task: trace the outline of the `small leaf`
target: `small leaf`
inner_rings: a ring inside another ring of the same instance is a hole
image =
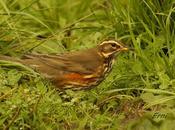
[[[13,85],[17,84],[20,79],[21,79],[22,76],[23,75],[16,70],[14,69],[9,71],[8,72],[8,85]]]
[[[167,89],[170,84],[170,79],[168,75],[164,73],[159,73],[159,80],[161,84],[159,87],[161,89]]]

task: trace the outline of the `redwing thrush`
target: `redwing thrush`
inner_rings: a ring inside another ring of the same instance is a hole
[[[48,55],[42,54],[32,54],[24,56],[21,60],[18,60],[18,62],[31,67],[35,69],[42,74],[47,78],[51,79],[56,86],[61,89],[64,88],[81,89],[90,88],[99,84],[110,71],[115,57],[115,54],[122,51],[128,50],[129,49],[123,46],[118,42],[109,40],[111,41],[105,41],[93,48],[81,51],[65,53],[65,54]],[[6,60],[10,60],[11,59],[3,56],[0,56],[0,59]]]

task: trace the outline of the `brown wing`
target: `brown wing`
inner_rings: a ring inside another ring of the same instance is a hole
[[[70,84],[78,86],[88,86],[90,81],[91,82],[96,82],[98,75],[96,78],[96,73],[98,72],[98,68],[101,67],[103,60],[96,49],[91,49],[84,51],[80,52],[76,52],[68,53],[60,55],[54,55],[34,54],[26,55],[21,59],[17,60],[11,57],[5,56],[0,57],[0,59],[14,61],[19,62],[27,66],[29,66],[33,68],[42,74],[47,78],[51,79],[55,84],[57,86],[60,88],[67,84]]]
[[[76,52],[59,55],[46,55],[38,54],[26,55],[22,61],[23,64],[30,66],[34,68],[45,75],[45,76],[49,78],[56,77],[62,77],[62,75],[69,73],[89,74],[92,74],[97,68],[101,63],[100,56],[98,55],[96,50],[92,49],[91,50],[80,52]]]

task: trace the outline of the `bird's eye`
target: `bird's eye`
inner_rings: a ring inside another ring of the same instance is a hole
[[[111,43],[112,48],[113,47],[116,47],[116,44],[115,43]]]

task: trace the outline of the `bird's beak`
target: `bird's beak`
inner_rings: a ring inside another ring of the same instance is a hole
[[[126,47],[122,47],[121,46],[120,51],[128,51],[130,49]]]

